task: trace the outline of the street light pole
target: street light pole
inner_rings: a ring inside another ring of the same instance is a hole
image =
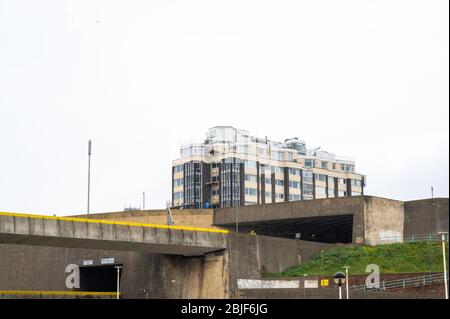
[[[344,266],[345,270],[346,284],[346,299],[349,299],[349,284],[348,273],[348,269],[351,267],[347,266]]]
[[[90,210],[90,168],[91,150],[91,140],[89,140],[88,145],[88,187],[87,204],[87,214],[89,214]]]
[[[339,299],[342,299],[342,284],[346,282],[346,276],[345,274],[341,272],[337,272],[333,277],[333,281],[337,284],[338,284],[339,288]]]
[[[145,210],[145,192],[141,193],[143,194],[143,210]]]
[[[116,299],[121,299],[119,298],[120,294],[120,269],[123,267],[121,266],[115,266],[115,267],[117,270],[117,288]]]
[[[446,265],[446,261],[445,242],[445,237],[447,233],[445,232],[440,232],[441,235],[442,233],[442,244],[443,258],[444,276],[444,281],[445,295],[445,299],[449,299],[448,292],[447,273]]]

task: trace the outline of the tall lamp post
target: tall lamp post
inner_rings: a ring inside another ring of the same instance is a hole
[[[145,192],[142,193],[143,197],[143,207],[142,205],[144,211],[145,209]]]
[[[446,235],[449,234],[446,232],[440,232],[438,233],[442,235],[442,245],[443,259],[444,277],[445,298],[445,299],[449,299],[448,292],[447,273],[446,259],[445,244]]]
[[[114,267],[117,269],[117,286],[116,299],[119,299],[120,293],[120,271],[122,268],[123,267],[118,265]]]
[[[333,280],[337,285],[338,283],[339,289],[339,299],[342,299],[342,284],[346,282],[345,278],[346,278],[345,274],[341,272],[336,272],[333,278]]]
[[[91,150],[91,140],[89,140],[88,143],[88,186],[87,203],[87,214],[89,214],[90,210],[90,168]]]
[[[343,267],[345,270],[345,276],[346,292],[346,299],[349,299],[349,286],[348,269],[351,267],[349,266],[345,266]]]

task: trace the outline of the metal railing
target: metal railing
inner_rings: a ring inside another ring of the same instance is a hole
[[[394,289],[399,289],[424,286],[438,284],[444,282],[444,273],[436,273],[432,274],[419,276],[401,279],[385,281],[381,281],[378,287],[372,288],[368,288],[365,283],[364,285],[351,286],[350,289],[354,290],[375,291],[384,291]],[[447,273],[447,282],[449,277]]]
[[[378,245],[389,244],[400,243],[419,242],[442,241],[442,234],[428,234],[424,235],[419,235],[403,236],[381,237],[373,237],[366,238],[365,243],[367,245]],[[445,241],[448,242],[448,234],[445,234]]]

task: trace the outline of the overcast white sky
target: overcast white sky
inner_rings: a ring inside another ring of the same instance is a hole
[[[305,140],[308,147],[319,146],[331,152],[356,158],[356,170],[367,175],[367,194],[403,200],[429,197],[432,184],[436,196],[449,197],[449,0],[390,1],[261,1],[227,1],[39,0],[0,0],[0,211],[8,211],[66,215],[86,212],[87,195],[87,140],[93,139],[91,171],[91,212],[118,211],[129,205],[140,207],[143,191],[147,198],[146,208],[162,208],[171,196],[171,160],[178,156],[180,142],[192,139],[202,139],[208,128],[217,125],[229,125],[248,130],[254,135],[279,140],[295,136]]]

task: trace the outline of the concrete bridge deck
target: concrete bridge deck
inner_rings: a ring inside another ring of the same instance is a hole
[[[60,217],[40,215],[0,212],[0,243],[77,248],[135,251],[160,254],[194,256],[225,249],[227,230],[194,227],[152,224],[88,219],[82,218]]]

